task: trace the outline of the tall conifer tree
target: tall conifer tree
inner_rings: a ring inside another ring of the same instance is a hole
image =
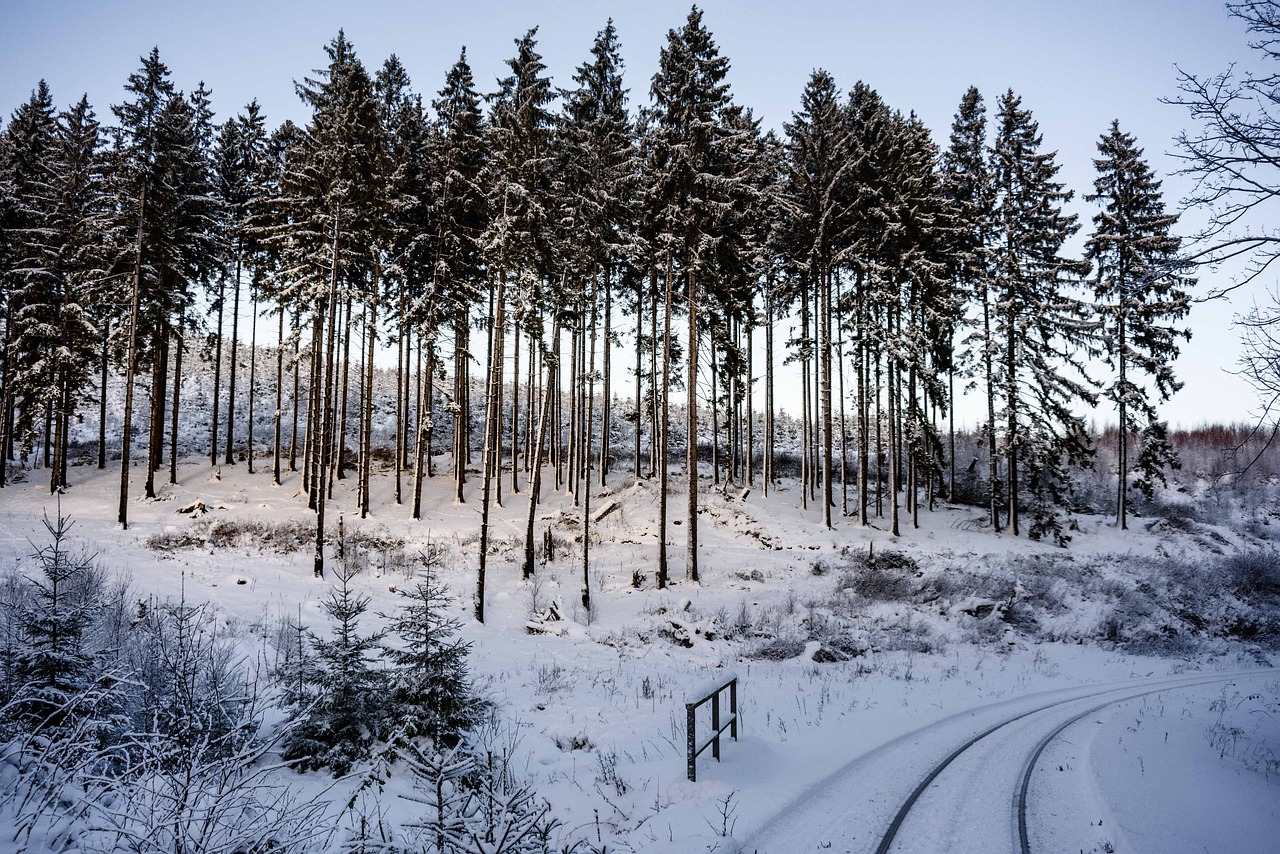
[[[1190,339],[1190,330],[1176,326],[1189,312],[1187,263],[1180,253],[1180,240],[1171,231],[1178,217],[1166,211],[1158,182],[1133,137],[1121,131],[1117,120],[1099,140],[1094,193],[1085,198],[1103,208],[1093,217],[1094,231],[1086,246],[1086,259],[1094,264],[1093,289],[1101,320],[1101,340],[1114,375],[1103,394],[1118,407],[1116,522],[1126,529],[1131,470],[1139,476],[1133,485],[1150,499],[1156,482],[1164,482],[1163,467],[1177,467],[1177,454],[1168,442],[1166,426],[1158,420],[1155,404],[1166,400],[1182,386],[1173,373],[1173,363],[1179,354],[1178,341]],[[1131,438],[1138,438],[1139,455],[1131,460]],[[1155,401],[1146,381],[1154,387]]]

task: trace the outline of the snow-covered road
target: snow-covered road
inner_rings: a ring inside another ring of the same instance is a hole
[[[1070,785],[1044,784],[1041,778],[1069,768],[1058,742],[1070,740],[1078,726],[1138,698],[1190,691],[1211,695],[1227,684],[1275,682],[1277,670],[1132,680],[1120,684],[1044,692],[967,711],[909,733],[855,760],[784,808],[741,847],[743,851],[761,854],[787,854],[811,851],[852,852],[1022,852],[1018,808],[1028,770],[1039,755],[1027,789],[1026,841],[1031,852],[1102,849],[1116,837],[1109,824],[1108,799],[1124,798],[1124,792],[1099,792],[1090,773]],[[1149,779],[1146,787],[1166,791],[1169,779]],[[1135,800],[1150,804],[1151,798],[1134,790]],[[1195,786],[1195,781],[1177,780],[1178,787]]]

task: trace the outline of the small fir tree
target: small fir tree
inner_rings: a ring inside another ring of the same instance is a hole
[[[390,632],[402,641],[399,647],[385,650],[393,665],[388,679],[396,727],[407,739],[424,738],[443,746],[456,746],[462,733],[475,725],[484,705],[472,695],[467,665],[470,644],[455,637],[461,623],[447,614],[452,599],[424,556],[425,575],[412,589],[399,591],[404,604],[391,621]]]
[[[14,707],[18,716],[34,727],[59,726],[75,713],[76,701],[94,681],[98,665],[89,643],[90,630],[103,605],[103,581],[92,556],[74,554],[70,549],[69,536],[74,522],[59,513],[54,521],[45,516],[43,523],[50,539],[47,544],[36,548],[34,556],[40,563],[42,577],[29,579],[33,592],[19,618],[25,642],[17,648],[12,666],[20,686]]]
[[[309,637],[315,658],[314,669],[309,668],[303,674],[311,697],[309,704],[298,703],[295,709],[295,726],[282,744],[282,756],[303,769],[330,768],[337,776],[347,773],[356,762],[368,756],[374,743],[386,736],[387,698],[385,674],[374,666],[374,659],[385,633],[360,634],[359,621],[367,610],[370,598],[353,590],[355,568],[340,564],[335,573],[335,584],[321,606],[334,625],[330,638]]]

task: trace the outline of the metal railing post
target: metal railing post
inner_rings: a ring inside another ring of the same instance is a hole
[[[735,679],[729,683],[730,711],[731,717],[730,730],[732,738],[736,741],[738,737],[738,718],[737,695],[737,680]]]
[[[712,755],[718,762],[720,759],[720,713],[719,691],[712,696],[711,704],[712,722]]]
[[[687,727],[687,774],[689,781],[696,782],[696,763],[697,753],[695,723],[695,714],[696,704],[686,703]]]

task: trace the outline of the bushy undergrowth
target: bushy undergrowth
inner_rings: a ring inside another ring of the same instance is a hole
[[[441,824],[385,829],[408,847],[444,836],[433,850],[462,854],[496,832],[529,852],[549,851],[556,822],[547,818],[550,807],[517,776],[511,750],[501,751],[491,705],[475,696],[466,671],[469,645],[454,638],[458,623],[446,614],[451,599],[435,578],[433,553],[422,553],[385,632],[362,633],[357,623],[369,601],[351,586],[369,561],[367,553],[344,542],[333,591],[324,604],[332,630],[318,635],[295,623],[276,635],[283,647],[273,669],[257,665],[267,650],[247,651],[262,640],[232,632],[209,606],[139,597],[94,560],[70,549],[70,520],[46,521],[51,542],[35,551],[39,575],[0,574],[0,822],[14,851],[307,851],[372,842],[370,818],[383,814],[375,803],[364,813],[390,763],[403,760],[420,782],[419,790]],[[297,795],[280,758],[292,766],[360,775],[367,779],[347,806]],[[271,727],[263,723],[275,707],[284,707],[284,721]]]
[[[181,529],[176,527],[148,536],[147,547],[155,551],[168,553],[197,548],[237,548],[265,550],[286,554],[314,549],[317,528],[312,520],[287,520],[275,521],[229,517],[209,519],[196,519]],[[343,549],[357,549],[384,555],[404,547],[404,540],[376,527],[371,529],[355,526],[341,530],[336,525],[325,532],[325,544],[337,548],[340,538]]]
[[[772,660],[792,659],[809,652],[814,661],[843,661],[870,651],[937,652],[953,640],[1006,649],[1012,643],[1050,641],[1110,645],[1138,654],[1181,656],[1218,649],[1231,642],[1243,643],[1263,652],[1280,648],[1280,553],[1266,548],[1192,560],[1166,557],[1079,557],[1068,553],[991,557],[981,561],[937,559],[923,565],[902,551],[844,552],[837,560],[814,565],[812,575],[832,578],[831,592],[790,610],[782,604],[756,609],[737,618],[750,657]]]

